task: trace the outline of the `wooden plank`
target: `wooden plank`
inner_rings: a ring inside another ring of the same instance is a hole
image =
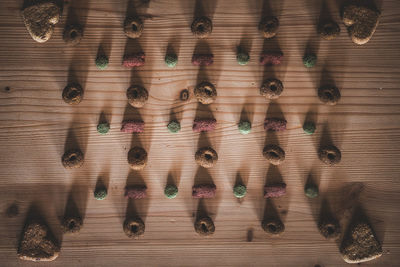
[[[262,0],[202,1],[205,13],[213,19],[214,29],[211,37],[201,42],[192,36],[189,28],[195,12],[195,1],[179,0],[154,0],[146,7],[135,1],[136,12],[146,17],[144,34],[137,41],[127,40],[121,28],[128,8],[128,0],[79,1],[70,0],[51,40],[44,44],[35,43],[29,36],[19,15],[23,0],[1,0],[0,7],[0,178],[1,183],[0,260],[3,266],[31,266],[16,259],[16,248],[27,210],[32,203],[36,204],[57,236],[63,241],[61,255],[51,266],[131,266],[312,266],[316,264],[327,266],[340,266],[345,264],[338,251],[338,243],[324,240],[315,226],[323,198],[327,199],[345,228],[355,202],[361,203],[383,245],[384,255],[370,264],[376,266],[394,266],[400,259],[399,196],[400,106],[400,46],[400,6],[397,0],[387,0],[379,4],[383,15],[377,31],[370,42],[363,46],[353,45],[341,23],[342,34],[334,41],[321,41],[314,31],[321,11],[328,11],[334,20],[340,22],[338,1],[329,0],[324,10],[318,0],[269,1],[270,9],[280,19],[281,27],[275,41],[264,41],[256,30],[262,8]],[[288,185],[287,196],[273,201],[287,229],[280,238],[267,237],[260,226],[266,203],[262,196],[262,188],[266,181],[279,175]],[[123,192],[126,182],[145,181],[150,198],[135,202],[135,207],[146,224],[146,233],[140,240],[131,240],[124,235],[122,227],[127,207]],[[193,221],[200,201],[191,199],[191,188],[195,181],[211,178],[218,188],[217,198],[203,202],[216,225],[216,233],[210,238],[201,238],[194,232]],[[59,225],[69,194],[72,194],[84,216],[84,227],[78,235],[62,237]],[[218,99],[208,107],[201,106],[193,99],[186,103],[179,102],[179,92],[185,88],[192,90],[198,81],[207,78],[217,86]],[[71,7],[84,27],[84,40],[76,47],[67,47],[61,38]],[[319,102],[316,91],[321,81],[332,79],[341,90],[342,98],[338,106],[328,107]],[[125,91],[133,83],[141,83],[150,91],[149,102],[137,114],[128,106]],[[330,140],[341,149],[343,158],[339,166],[327,167],[318,160],[317,149],[325,140]],[[284,94],[276,101],[269,103],[257,93],[262,80],[271,76],[281,79],[285,87]],[[286,150],[287,160],[279,168],[268,166],[262,156],[262,148],[269,141],[277,141]],[[218,164],[207,172],[200,169],[193,160],[198,146],[211,144],[219,154]],[[149,152],[149,164],[142,172],[130,171],[126,160],[128,148],[140,144]],[[85,166],[71,171],[63,168],[60,160],[65,148],[77,143],[85,154]],[[84,101],[73,108],[61,100],[61,91],[74,76],[85,89]],[[262,127],[264,116],[281,114],[288,120],[288,131],[268,138]],[[258,58],[263,48],[279,47],[285,54],[284,64],[273,68],[259,67]],[[146,65],[130,72],[120,65],[125,51],[140,47],[146,54]],[[217,130],[206,135],[193,134],[191,127],[194,117],[213,114],[218,122]],[[133,137],[119,132],[121,120],[140,116],[146,123],[145,133]],[[202,70],[190,64],[194,50],[211,51],[215,57],[215,64]],[[302,187],[310,174],[320,182],[321,197],[310,202],[304,195]],[[105,201],[95,201],[91,193],[99,177],[108,181],[109,195]],[[318,65],[312,69],[304,69],[301,59],[307,45],[318,53]],[[110,67],[105,71],[96,70],[94,62],[100,44],[110,56]],[[237,202],[231,189],[239,175],[248,185],[248,194],[243,201]],[[179,197],[168,201],[162,194],[169,175],[179,184]],[[239,66],[235,59],[236,47],[240,43],[250,51],[251,61],[247,66]],[[169,44],[179,55],[177,68],[170,69],[162,62]],[[96,126],[102,111],[111,123],[111,132],[104,137],[96,133]],[[300,127],[307,116],[311,116],[318,122],[316,135],[306,136]],[[236,124],[245,115],[253,122],[253,132],[246,136],[239,135]],[[175,135],[168,134],[166,125],[172,116],[181,120],[182,131]],[[19,215],[13,219],[5,216],[6,209],[13,203],[19,205]],[[254,237],[248,242],[249,230]]]

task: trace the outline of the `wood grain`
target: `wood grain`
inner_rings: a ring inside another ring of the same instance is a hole
[[[345,228],[355,203],[361,203],[383,245],[384,255],[379,259],[365,265],[394,266],[400,261],[399,191],[400,161],[400,67],[400,5],[398,0],[387,0],[378,3],[382,11],[381,23],[371,41],[362,47],[353,44],[341,23],[341,34],[335,41],[321,41],[316,34],[316,24],[321,14],[329,13],[335,21],[340,22],[338,1],[329,0],[324,7],[319,0],[269,0],[266,10],[280,18],[281,27],[275,40],[264,41],[256,30],[263,8],[262,0],[201,0],[204,14],[213,19],[214,29],[211,37],[201,42],[193,37],[189,28],[197,7],[194,0],[153,0],[146,6],[137,1],[130,5],[127,0],[69,1],[50,41],[44,44],[35,43],[26,31],[19,14],[23,0],[1,0],[0,5],[0,210],[0,266],[30,266],[35,264],[18,261],[16,253],[17,243],[29,206],[36,205],[62,243],[61,255],[56,261],[45,265],[60,266],[266,266],[345,266],[338,250],[339,243],[324,240],[315,226],[323,198],[327,199]],[[260,227],[266,203],[261,194],[266,180],[280,177],[288,186],[288,194],[273,202],[286,226],[286,232],[279,238],[268,238]],[[132,241],[123,234],[122,225],[128,207],[122,191],[127,183],[144,182],[148,188],[149,198],[135,202],[133,207],[146,223],[145,237]],[[218,96],[216,102],[206,108],[193,100],[186,103],[179,102],[179,92],[185,88],[192,90],[198,81],[208,79],[216,85]],[[84,227],[78,235],[62,237],[59,222],[70,194],[84,217]],[[194,217],[200,204],[206,208],[216,225],[216,233],[208,239],[197,236],[193,228]],[[121,27],[126,14],[133,11],[145,17],[145,30],[139,40],[127,40]],[[320,83],[332,80],[341,89],[342,99],[336,107],[326,106],[319,102],[316,91]],[[269,104],[258,92],[262,79],[274,76],[282,81],[286,89],[277,101]],[[149,90],[150,96],[145,108],[135,111],[128,106],[125,91],[133,83],[140,83]],[[219,155],[218,165],[207,171],[202,170],[194,163],[194,154],[198,147],[207,144],[212,145]],[[342,150],[342,162],[336,167],[327,167],[318,160],[317,151],[320,144],[330,141]],[[66,171],[61,164],[61,157],[66,147],[78,145],[86,155],[84,168]],[[127,152],[133,145],[141,145],[149,152],[149,164],[142,172],[131,172],[127,163]],[[268,166],[262,156],[262,149],[267,142],[277,142],[286,150],[287,160],[279,168]],[[81,105],[71,107],[62,102],[61,93],[67,82],[75,79],[84,87],[85,95]],[[84,38],[77,47],[67,47],[61,38],[66,22],[74,19],[84,25]],[[212,179],[218,188],[217,198],[200,202],[191,198],[191,188],[194,182]],[[284,115],[288,123],[288,131],[274,136],[266,135],[261,126],[266,115]],[[279,48],[285,53],[283,65],[271,68],[259,67],[258,58],[263,49]],[[217,131],[201,136],[192,132],[191,127],[194,117],[211,115],[218,120]],[[132,71],[122,68],[121,63],[123,53],[142,49],[146,54],[146,65]],[[118,132],[122,119],[139,117],[146,122],[144,134],[132,136]],[[203,70],[190,64],[193,51],[212,51],[216,62]],[[304,183],[310,175],[320,183],[321,197],[310,202],[303,194]],[[95,201],[92,193],[98,178],[104,179],[109,187],[109,195],[105,201]],[[110,67],[105,71],[98,71],[93,63],[100,45],[110,57]],[[232,188],[238,176],[248,185],[248,195],[239,203],[233,196]],[[312,69],[304,68],[301,60],[307,46],[318,54],[318,65]],[[179,185],[179,197],[168,201],[163,195],[163,189],[169,178]],[[236,47],[241,44],[250,51],[251,59],[247,66],[238,65],[235,59]],[[162,61],[169,46],[180,56],[177,68],[169,69]],[[96,126],[102,111],[111,124],[111,132],[104,137],[96,133]],[[301,126],[307,116],[317,121],[317,134],[309,136],[303,134]],[[245,136],[238,134],[237,125],[240,118],[249,118],[254,126],[251,134]],[[169,134],[165,126],[171,118],[180,119],[183,131],[175,135]],[[5,216],[6,208],[13,203],[19,205],[19,215],[13,219]]]

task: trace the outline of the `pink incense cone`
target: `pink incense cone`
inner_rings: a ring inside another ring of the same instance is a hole
[[[127,186],[125,189],[125,196],[126,198],[137,199],[141,199],[146,197],[147,195],[147,191],[146,193],[147,187],[143,185],[136,185],[134,186]]]
[[[199,185],[193,186],[192,191],[192,197],[195,198],[214,198],[216,193],[216,186],[213,184],[201,184],[203,185]]]
[[[193,125],[193,132],[206,132],[215,130],[217,121],[214,119],[195,119]]]
[[[264,187],[264,198],[269,198],[278,197],[282,196],[286,194],[286,184],[284,183],[278,183],[276,184],[275,184],[267,186]]]
[[[287,121],[283,119],[277,118],[266,118],[264,122],[264,127],[265,131],[282,131],[286,130],[286,127]]]
[[[143,121],[135,120],[125,120],[123,122],[122,121],[121,132],[128,133],[142,133],[144,130],[144,123]]]
[[[277,65],[281,64],[281,62],[283,59],[283,53],[281,52],[277,52],[267,51],[263,53],[260,58],[260,64],[263,65],[270,66]]]
[[[124,67],[130,68],[134,67],[143,66],[145,62],[145,55],[143,52],[127,55],[125,55],[123,59],[123,63],[122,63]]]
[[[196,66],[208,66],[213,64],[213,54],[194,54],[192,57],[192,64]]]

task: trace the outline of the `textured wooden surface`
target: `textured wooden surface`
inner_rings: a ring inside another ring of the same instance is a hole
[[[340,23],[337,1],[329,1],[324,7],[319,0],[270,1],[268,11],[280,18],[281,26],[276,39],[264,42],[256,30],[263,8],[262,0],[203,0],[203,12],[213,19],[214,30],[210,38],[200,41],[193,38],[190,29],[196,4],[191,0],[151,0],[147,6],[137,2],[130,6],[126,0],[70,0],[51,40],[44,44],[35,43],[28,34],[19,15],[22,0],[1,0],[0,5],[0,186],[0,266],[30,266],[35,264],[18,261],[16,254],[17,242],[29,207],[35,204],[62,243],[61,257],[45,266],[309,266],[316,264],[326,266],[345,266],[338,250],[338,242],[324,240],[315,226],[323,199],[327,200],[345,228],[355,203],[361,203],[383,245],[384,254],[380,259],[364,265],[395,266],[400,260],[399,189],[400,163],[398,155],[400,151],[400,34],[400,5],[398,0],[387,0],[379,4],[383,13],[381,22],[372,40],[364,46],[357,46],[351,42],[342,23],[340,37],[333,41],[321,41],[316,35],[316,24],[321,14],[329,14]],[[286,232],[279,238],[267,237],[260,226],[266,204],[262,196],[263,184],[273,179],[281,179],[288,184],[288,195],[273,202],[286,226]],[[137,201],[128,207],[129,211],[136,210],[146,223],[145,237],[133,241],[124,235],[122,226],[128,206],[123,194],[124,185],[138,182],[147,184],[149,196],[146,200]],[[193,100],[183,104],[178,98],[181,89],[193,89],[198,80],[208,79],[217,86],[218,99],[208,107],[200,106]],[[69,194],[84,216],[84,227],[78,235],[61,235],[59,221],[64,212]],[[128,8],[146,17],[144,34],[137,40],[127,40],[121,28]],[[257,93],[262,79],[274,76],[282,80],[285,87],[283,95],[273,103],[269,103]],[[125,91],[133,83],[141,83],[150,91],[150,99],[143,109],[135,111],[127,105]],[[342,101],[335,107],[321,105],[317,97],[316,88],[330,79],[341,89]],[[199,209],[206,209],[215,222],[216,232],[211,238],[198,237],[193,228],[193,217]],[[207,172],[201,169],[194,163],[194,154],[198,146],[211,144],[219,154],[218,164]],[[319,161],[316,152],[321,142],[332,142],[342,150],[342,161],[337,167],[328,167]],[[130,172],[126,155],[131,146],[141,144],[149,152],[149,164],[142,172]],[[84,40],[76,47],[67,47],[61,38],[66,21],[75,19],[84,25]],[[263,146],[269,142],[278,142],[286,150],[287,160],[278,168],[269,166],[262,156]],[[79,146],[85,154],[85,166],[76,170],[64,170],[60,160],[65,148]],[[67,82],[75,80],[85,88],[84,101],[78,106],[68,106],[61,100],[61,93]],[[211,180],[217,185],[217,198],[200,202],[191,198],[191,188],[194,182]],[[281,66],[265,69],[257,63],[262,49],[277,47],[285,53],[285,59]],[[219,121],[216,132],[201,136],[190,131],[193,118],[211,114]],[[288,131],[273,136],[265,134],[261,125],[266,115],[284,115],[288,122]],[[122,68],[121,61],[124,52],[141,50],[147,54],[146,66],[133,71]],[[118,132],[123,118],[139,118],[146,122],[144,134],[132,136]],[[215,56],[215,64],[200,70],[190,64],[193,51],[211,51]],[[321,197],[311,201],[303,195],[304,183],[310,175],[320,183]],[[106,71],[98,71],[93,63],[100,44],[110,57],[111,64]],[[98,178],[104,179],[109,187],[109,195],[105,201],[95,201],[92,193]],[[303,68],[301,58],[307,46],[320,57],[317,66],[312,69]],[[237,202],[232,193],[232,186],[239,177],[247,184],[249,191],[244,200]],[[236,47],[241,44],[250,51],[252,61],[246,66],[239,66],[235,60]],[[166,200],[162,190],[169,179],[177,182],[180,192],[175,200]],[[178,67],[169,70],[162,61],[168,46],[179,55]],[[101,137],[95,130],[102,111],[111,123],[111,132]],[[250,119],[255,127],[248,136],[239,135],[236,125],[241,117]],[[306,136],[300,128],[307,115],[317,121],[316,135]],[[166,123],[174,117],[180,120],[183,128],[178,135],[167,134]],[[19,205],[19,216],[12,218],[6,217],[6,208],[13,203]]]

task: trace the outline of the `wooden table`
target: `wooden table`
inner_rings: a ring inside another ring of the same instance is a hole
[[[81,1],[69,0],[50,42],[39,44],[30,39],[19,14],[23,0],[2,0],[0,4],[0,172],[1,185],[0,266],[38,266],[17,259],[16,250],[28,209],[33,205],[38,208],[63,246],[58,260],[42,266],[313,266],[345,266],[338,249],[340,242],[326,240],[319,234],[316,224],[322,203],[327,201],[345,229],[353,208],[360,204],[370,219],[384,250],[382,258],[364,265],[395,266],[400,260],[400,215],[399,211],[400,139],[400,5],[398,0],[388,0],[378,4],[383,12],[381,23],[371,41],[363,46],[353,45],[340,19],[338,1],[300,0],[270,0],[264,9],[261,0],[203,1],[203,13],[213,19],[213,34],[205,40],[195,39],[190,30],[196,4],[191,0],[153,0],[148,5],[124,0]],[[121,228],[127,211],[127,201],[123,196],[125,184],[146,183],[149,196],[130,205],[146,223],[146,233],[139,241],[127,238]],[[186,87],[192,91],[197,82],[206,79],[214,83],[218,92],[217,100],[209,106],[199,105],[193,97],[186,104],[179,100],[179,92]],[[80,234],[63,236],[59,224],[69,198],[76,203],[85,220]],[[260,227],[265,208],[275,207],[286,227],[284,234],[277,238],[268,237]],[[276,39],[264,41],[256,29],[263,9],[280,18],[281,26]],[[323,41],[315,33],[320,14],[328,14],[341,25],[341,35],[334,41]],[[145,29],[140,39],[128,41],[121,28],[127,14],[133,11],[145,17]],[[198,209],[205,209],[215,222],[216,232],[212,237],[202,238],[194,232],[193,223]],[[282,97],[270,103],[258,93],[262,79],[271,77],[281,79],[285,87]],[[211,145],[218,152],[219,160],[216,166],[206,171],[195,164],[194,154],[198,146]],[[324,106],[317,97],[317,87],[332,80],[341,90],[342,98],[337,106]],[[342,163],[331,168],[319,161],[317,151],[320,143],[334,143],[342,152]],[[131,171],[127,163],[127,152],[134,145],[142,145],[149,153],[148,165],[142,172]],[[149,101],[143,108],[135,110],[128,105],[125,92],[135,82],[149,89]],[[77,47],[69,47],[61,40],[66,21],[77,21],[84,26],[84,38]],[[85,153],[85,164],[81,169],[67,170],[62,167],[61,157],[66,148],[77,146]],[[69,81],[78,81],[85,89],[84,101],[77,106],[68,106],[61,98],[62,91]],[[278,167],[270,166],[262,156],[264,144],[278,142],[286,152],[286,161]],[[192,184],[211,180],[217,185],[217,198],[199,202],[191,197]],[[282,179],[287,185],[287,195],[266,204],[262,193],[265,182]],[[280,48],[286,56],[280,66],[263,68],[257,61],[263,49]],[[193,118],[211,115],[218,120],[217,131],[201,135],[191,132]],[[287,131],[268,137],[262,127],[265,116],[284,116],[288,123]],[[146,52],[146,65],[131,71],[120,66],[124,53],[139,50]],[[141,117],[146,124],[144,133],[134,136],[120,132],[121,120]],[[212,52],[215,57],[214,65],[201,69],[190,64],[193,52]],[[320,196],[312,201],[306,198],[302,189],[309,176],[320,184]],[[96,201],[92,193],[99,178],[108,185],[109,195],[105,201]],[[97,70],[94,63],[100,45],[111,59],[106,71]],[[308,70],[301,63],[306,47],[318,54],[318,65]],[[240,202],[233,196],[232,187],[239,178],[248,186],[248,195]],[[247,66],[238,65],[235,58],[236,47],[240,44],[250,52],[251,60]],[[162,194],[167,181],[175,181],[179,188],[179,197],[170,201]],[[179,64],[171,70],[162,62],[168,47],[179,55]],[[96,126],[102,113],[111,124],[111,131],[103,137],[97,133]],[[248,118],[254,125],[250,135],[240,135],[236,125],[241,118]],[[317,121],[317,132],[310,136],[303,133],[302,124],[307,117]],[[181,121],[182,132],[170,135],[165,127],[172,117]],[[19,215],[11,218],[5,215],[7,208],[14,203],[19,207]]]

